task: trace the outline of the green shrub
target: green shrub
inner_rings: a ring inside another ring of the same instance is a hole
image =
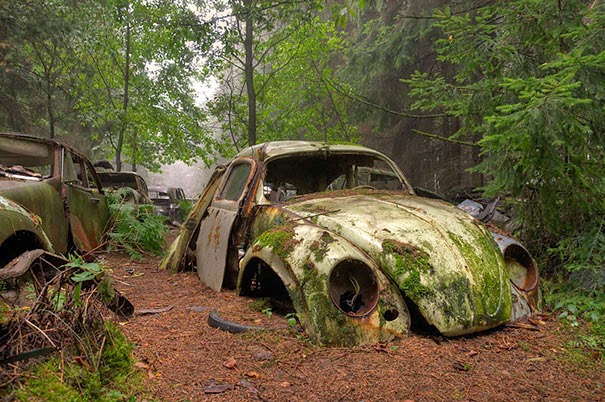
[[[142,204],[137,204],[125,201],[130,189],[122,188],[114,192],[108,194],[109,207],[112,217],[111,221],[112,223],[111,227],[107,234],[109,238],[109,248],[122,249],[132,258],[141,260],[144,253],[150,253],[154,255],[158,255],[162,254],[166,246],[166,241],[165,236],[168,230],[164,217],[156,215],[152,205]]]

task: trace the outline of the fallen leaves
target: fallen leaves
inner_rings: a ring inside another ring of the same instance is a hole
[[[236,359],[232,358],[234,357],[230,357],[225,361],[223,362],[223,366],[229,369],[234,369],[237,363]]]
[[[525,363],[538,362],[545,362],[547,359],[543,357],[532,357],[534,358],[529,358],[525,360]]]

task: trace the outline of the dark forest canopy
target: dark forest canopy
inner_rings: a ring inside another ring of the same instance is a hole
[[[605,249],[604,221],[605,211],[605,89],[605,4],[598,0],[420,1],[274,1],[246,0],[180,1],[166,0],[38,1],[6,0],[0,3],[0,129],[56,137],[87,148],[98,159],[108,157],[153,169],[177,160],[211,162],[221,153],[224,157],[251,143],[282,139],[362,142],[386,152],[397,161],[415,184],[456,198],[479,188],[487,197],[502,196],[509,211],[524,223],[522,234],[535,252],[544,257],[550,272],[603,272]],[[205,103],[200,102],[199,86],[213,87]]]

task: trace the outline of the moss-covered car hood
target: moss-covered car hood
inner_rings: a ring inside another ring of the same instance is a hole
[[[374,191],[341,191],[296,198],[281,207],[286,210],[340,235],[361,249],[376,261],[384,272],[395,282],[408,299],[412,301],[429,324],[435,326],[442,334],[450,336],[461,335],[494,327],[510,320],[512,306],[510,284],[503,257],[491,234],[471,216],[444,202],[414,196]]]

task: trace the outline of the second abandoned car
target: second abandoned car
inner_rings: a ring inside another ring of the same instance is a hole
[[[109,212],[100,182],[92,165],[86,158],[75,150],[54,140],[12,133],[0,133],[0,268],[29,251],[36,250],[65,254],[71,250],[88,251],[97,247],[102,239],[109,217]]]
[[[163,264],[170,269],[176,270],[188,264],[195,266],[202,281],[217,292],[224,287],[237,288],[240,294],[255,297],[268,297],[291,303],[309,336],[323,344],[352,345],[385,341],[408,333],[411,327],[432,328],[446,336],[463,335],[489,329],[537,312],[539,299],[537,266],[527,250],[517,241],[501,233],[496,233],[475,218],[445,202],[417,196],[395,163],[380,153],[361,146],[300,142],[273,142],[254,146],[241,152],[225,167],[218,168],[183,226]]]
[[[108,191],[116,191],[121,190],[123,193],[124,201],[139,204],[151,204],[151,200],[149,198],[147,185],[144,179],[136,172],[124,171],[118,172],[111,170],[97,168],[97,173],[101,181],[101,184],[104,189]]]
[[[185,210],[187,210],[184,205],[191,205],[189,200],[187,200],[183,189],[174,187],[150,186],[149,189],[149,197],[155,206],[156,212],[159,215],[166,216],[170,224],[174,223],[177,224],[182,222],[186,214]]]

